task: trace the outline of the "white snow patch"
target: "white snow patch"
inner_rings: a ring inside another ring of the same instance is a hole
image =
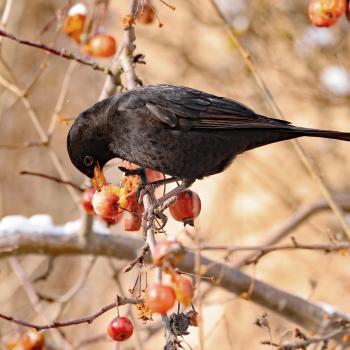
[[[318,28],[310,26],[304,31],[302,36],[295,41],[295,49],[301,56],[305,56],[311,54],[313,50],[319,47],[327,47],[335,43],[335,36],[333,32],[327,28]]]
[[[0,232],[3,233],[11,233],[19,231],[27,230],[29,225],[28,223],[28,219],[26,217],[19,215],[11,215],[9,216],[3,217],[0,222]]]
[[[59,225],[55,226],[52,219],[50,215],[43,214],[39,214],[28,218],[20,215],[12,215],[4,217],[0,221],[0,234],[29,233],[40,233],[63,234],[76,234],[80,230],[82,223],[80,219],[66,222],[64,225]],[[94,232],[104,234],[110,233],[109,228],[103,223],[98,220],[94,220],[93,227]]]
[[[319,305],[326,313],[330,315],[334,314],[338,312],[333,306],[325,303],[321,303],[323,304],[319,304]]]
[[[87,6],[85,4],[81,3],[77,3],[69,9],[68,16],[73,16],[78,14],[82,15],[86,15],[87,13]]]
[[[337,65],[333,65],[327,67],[321,71],[320,75],[320,79],[323,85],[331,92],[336,95],[341,96],[345,96],[350,95],[350,77],[347,71],[343,66]]]
[[[52,228],[50,227],[54,226],[53,221],[50,215],[44,214],[36,214],[38,215],[34,215],[29,218],[28,219],[28,223],[33,226],[45,228]]]

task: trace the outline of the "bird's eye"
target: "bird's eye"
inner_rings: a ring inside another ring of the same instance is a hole
[[[90,166],[94,163],[94,159],[90,156],[85,156],[84,158],[84,162],[85,166],[89,167]]]

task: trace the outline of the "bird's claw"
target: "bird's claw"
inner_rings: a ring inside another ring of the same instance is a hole
[[[145,195],[149,193],[150,194],[154,193],[155,187],[155,185],[151,183],[147,184],[139,184],[139,185],[136,191],[137,191],[137,193],[138,203],[141,204],[143,203],[143,199]]]

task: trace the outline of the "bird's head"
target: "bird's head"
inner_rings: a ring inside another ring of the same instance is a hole
[[[70,129],[67,138],[67,150],[72,163],[78,170],[93,180],[93,184],[98,188],[105,183],[104,176],[102,170],[103,166],[111,159],[115,157],[110,148],[110,144],[112,141],[111,134],[111,130],[108,125],[109,100],[105,100],[98,103],[89,109],[79,114]]]

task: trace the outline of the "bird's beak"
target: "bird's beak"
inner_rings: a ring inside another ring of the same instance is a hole
[[[96,191],[101,191],[102,185],[103,187],[106,183],[106,180],[102,170],[100,167],[99,163],[97,162],[94,168],[94,175],[92,180],[92,184]]]

